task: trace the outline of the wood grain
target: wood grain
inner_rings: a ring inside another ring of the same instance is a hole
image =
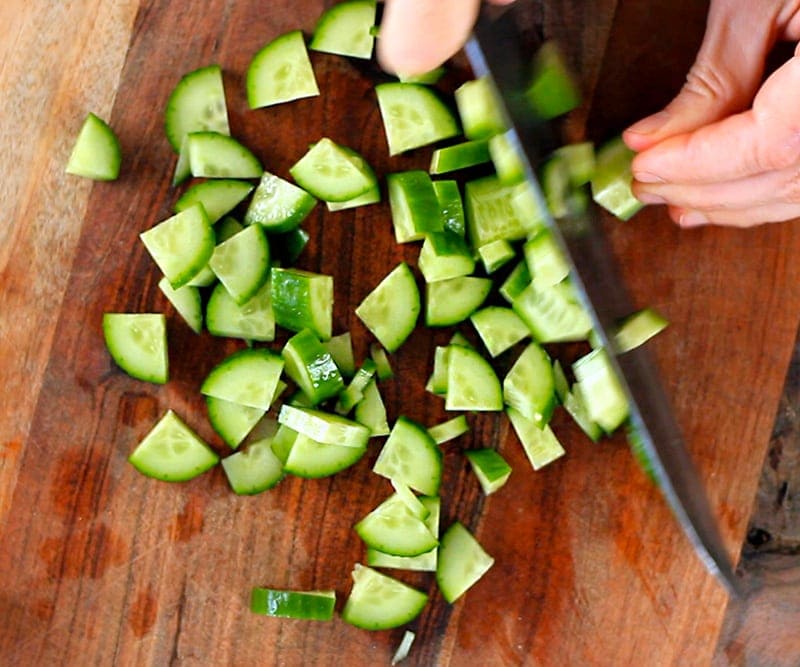
[[[173,408],[223,452],[208,424],[197,387],[210,368],[239,344],[191,334],[157,291],[157,273],[136,235],[169,215],[178,193],[168,186],[174,159],[160,126],[164,100],[182,73],[214,61],[223,66],[233,133],[252,147],[270,170],[286,176],[288,168],[321,133],[361,151],[380,173],[427,164],[428,151],[389,160],[372,88],[376,72],[333,56],[311,54],[323,95],[266,111],[247,111],[242,78],[250,57],[264,42],[293,27],[309,30],[326,3],[246,0],[179,3],[152,0],[140,3],[136,17],[87,2],[64,5],[64,20],[81,45],[106,32],[116,59],[127,53],[117,87],[120,59],[107,62],[97,104],[117,93],[111,118],[127,156],[119,182],[93,186],[85,212],[77,196],[54,210],[67,144],[63,130],[82,116],[69,101],[73,91],[98,78],[78,72],[43,92],[58,119],[34,118],[54,143],[25,148],[12,132],[2,137],[24,169],[11,184],[14,225],[5,232],[0,313],[21,312],[23,325],[0,314],[3,338],[25,353],[0,357],[3,377],[15,378],[3,395],[3,418],[15,411],[0,463],[0,496],[8,504],[0,550],[0,657],[4,664],[279,664],[386,664],[403,631],[367,633],[337,620],[328,624],[277,622],[249,614],[246,600],[253,585],[349,590],[349,570],[364,554],[351,525],[390,491],[369,472],[377,447],[359,465],[329,480],[287,479],[271,492],[252,498],[233,497],[219,468],[183,486],[163,484],[137,475],[125,457],[167,407]],[[725,607],[725,596],[701,567],[657,492],[637,469],[621,438],[593,446],[558,412],[553,423],[569,455],[534,475],[505,419],[471,418],[472,434],[445,449],[444,524],[458,518],[475,531],[498,564],[460,603],[446,605],[425,574],[401,578],[432,590],[432,603],[412,626],[419,634],[408,665],[709,664]],[[652,346],[732,554],[738,553],[796,330],[800,301],[797,226],[785,225],[743,232],[716,230],[679,231],[655,208],[628,224],[608,222],[609,232],[636,301],[660,308],[674,323]],[[393,244],[386,204],[329,215],[318,206],[306,225],[313,238],[300,265],[335,276],[335,330],[352,329],[359,357],[370,339],[351,309],[400,258],[415,263],[416,248]],[[552,33],[580,35],[571,62],[585,65],[599,92],[586,108],[590,132],[645,111],[625,91],[602,87],[610,75],[638,82],[651,75],[649,61],[623,57],[637,52],[643,20],[633,4],[598,3],[595,15],[565,0],[535,19]],[[99,319],[108,310],[167,311],[173,372],[169,385],[157,388],[126,378],[111,362],[103,347]],[[422,389],[434,347],[452,332],[417,332],[393,359],[398,376],[384,387],[391,418],[403,414],[431,425],[448,416]],[[485,501],[459,450],[496,443],[515,469],[503,491]],[[661,28],[681,53],[690,54],[698,34],[682,25],[681,8],[695,16],[703,7],[687,0],[662,16]],[[45,6],[15,15],[16,44],[35,54],[41,28]],[[606,34],[582,28],[590,19],[613,30],[615,48],[600,67]],[[20,76],[25,61],[3,59],[2,82]],[[663,96],[679,76],[676,65],[653,84]],[[34,197],[36,174],[50,175],[44,200]],[[48,235],[54,219],[71,221],[65,237]],[[450,90],[466,73],[458,63],[443,88]]]

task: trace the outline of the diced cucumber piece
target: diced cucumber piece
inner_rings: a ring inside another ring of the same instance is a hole
[[[436,94],[424,85],[392,82],[380,84],[375,87],[390,154],[392,156],[448,138],[455,136],[459,133],[459,127],[453,114]]]
[[[595,156],[594,147],[591,142],[580,142],[582,143],[569,144],[561,147],[553,153],[562,159],[566,164],[570,179],[572,185],[577,187],[589,183],[593,176],[595,169]]]
[[[440,542],[436,577],[438,586],[443,596],[449,603],[453,603],[480,579],[494,565],[494,560],[482,547],[472,534],[459,522],[455,522],[447,529]]]
[[[383,380],[390,379],[395,376],[386,352],[379,344],[374,343],[370,345],[370,355],[376,365],[376,370],[378,379]]]
[[[273,233],[286,232],[296,228],[308,215],[316,204],[316,199],[301,188],[269,172],[264,172],[252,198],[244,218],[245,224],[250,225],[258,223],[268,232]]]
[[[565,451],[555,435],[549,425],[542,426],[524,416],[513,408],[509,407],[506,412],[521,443],[526,455],[534,470],[538,470],[564,455]]]
[[[159,288],[176,310],[181,317],[190,327],[194,332],[199,334],[202,329],[203,316],[201,299],[199,291],[196,287],[186,285],[176,290],[171,287],[168,280],[164,277],[158,283]]]
[[[599,148],[596,155],[595,169],[591,181],[591,187],[594,201],[621,220],[627,220],[644,207],[643,203],[636,199],[631,190],[632,177],[631,164],[635,153],[626,146],[620,137],[616,137]]]
[[[230,238],[243,229],[243,225],[231,216],[227,216],[216,224],[214,228],[216,239],[216,243],[219,244]],[[216,276],[208,264],[191,279],[187,285],[198,287],[206,287],[211,285],[217,281]]]
[[[466,137],[473,140],[486,139],[503,132],[507,129],[494,88],[488,77],[482,77],[464,83],[455,92],[455,98],[464,131]]]
[[[389,174],[386,178],[393,225],[397,243],[403,243],[423,239],[426,234],[444,230],[444,220],[439,202],[430,177],[426,172],[419,170],[413,170]]]
[[[429,551],[437,546],[438,540],[431,533],[422,519],[414,515],[403,500],[395,493],[353,526],[355,531],[367,546],[387,554],[397,556],[415,556]]]
[[[437,547],[427,552],[416,556],[393,556],[369,547],[366,554],[367,566],[376,567],[435,572],[437,563]],[[421,496],[419,500],[428,511],[428,516],[424,520],[425,525],[434,537],[438,537],[440,517],[440,498],[436,496]]]
[[[465,276],[472,274],[476,266],[470,250],[462,236],[448,231],[430,232],[426,237],[419,255],[418,265],[427,283]]]
[[[281,35],[270,42],[256,53],[247,69],[246,84],[248,103],[251,110],[294,100],[318,95],[319,91],[306,48],[302,32],[296,30]]]
[[[527,264],[534,283],[538,288],[546,288],[555,285],[563,280],[568,276],[570,269],[569,264],[560,247],[549,230],[543,229],[534,234],[524,245],[523,249]]]
[[[209,262],[209,266],[237,304],[242,305],[254,297],[267,281],[270,274],[270,252],[266,235],[260,225],[250,225],[216,247]]]
[[[483,264],[485,271],[490,275],[513,259],[516,255],[515,249],[509,242],[504,239],[497,239],[478,248],[478,254]]]
[[[214,367],[201,385],[201,394],[222,399],[243,405],[268,410],[274,398],[284,364],[283,360],[277,355],[269,350],[261,348],[241,350],[232,354]]]
[[[291,175],[302,188],[312,195],[325,201],[338,202],[347,202],[373,189],[377,182],[374,172],[359,154],[352,150],[337,144],[328,138],[322,138],[312,146],[304,156],[289,169]]]
[[[490,495],[506,484],[512,470],[505,460],[496,450],[486,448],[464,452],[472,467],[474,472],[485,494]]]
[[[230,134],[221,68],[215,64],[188,73],[181,79],[171,93],[167,103],[165,115],[165,128],[167,137],[174,150],[182,153],[182,143],[188,134],[196,132],[214,132],[225,135]]]
[[[297,434],[289,452],[284,467],[285,472],[304,478],[313,479],[331,476],[355,464],[363,457],[367,450],[366,446],[362,447],[353,447],[320,443],[303,434]]]
[[[115,362],[125,373],[137,379],[158,384],[165,384],[168,380],[169,370],[166,325],[166,317],[162,314],[130,313],[104,313],[103,318],[103,330],[106,346]]]
[[[396,422],[373,467],[373,472],[389,479],[398,481],[425,495],[437,495],[442,478],[442,453],[425,428],[412,420],[401,416]]]
[[[405,262],[401,262],[366,296],[355,310],[356,314],[388,352],[395,352],[413,331],[420,311],[420,296],[413,273]]]
[[[503,394],[500,383],[491,365],[475,349],[452,344],[449,348],[447,363],[447,391],[445,405],[446,410],[497,411],[503,410]]]
[[[465,337],[459,330],[453,333],[448,345],[455,345],[475,349],[475,347],[470,340]]]
[[[376,364],[370,359],[366,359],[353,378],[349,385],[340,393],[334,410],[339,414],[346,415],[363,399],[363,392],[366,387],[372,380],[376,372]]]
[[[278,428],[272,438],[270,445],[273,452],[280,461],[285,466],[292,448],[299,435],[296,431],[283,424],[278,424]]]
[[[77,137],[66,166],[66,173],[100,181],[112,181],[118,178],[120,170],[122,155],[121,147],[115,133],[106,122],[94,114],[90,112],[84,121]]]
[[[214,430],[231,448],[236,449],[266,413],[266,409],[247,406],[210,396],[205,396],[209,421]]]
[[[625,394],[605,349],[597,348],[577,360],[573,365],[573,371],[577,380],[580,385],[581,397],[587,410],[588,417],[595,422],[607,433],[611,433],[627,419],[629,411],[629,406]]]
[[[310,329],[304,329],[289,339],[282,350],[282,354],[285,364],[285,372],[297,385],[313,406],[339,394],[344,388],[344,382],[340,371],[333,358],[316,336]]]
[[[556,220],[585,211],[588,204],[588,196],[584,188],[576,188],[573,184],[567,160],[555,153],[549,160],[545,162],[540,171],[540,180],[546,203],[551,214]]]
[[[323,341],[330,339],[332,334],[333,292],[333,276],[314,273],[298,269],[279,268],[275,267],[271,270],[272,301],[276,324],[291,331],[299,332],[307,328]]]
[[[275,340],[275,321],[271,304],[271,289],[269,284],[264,284],[251,298],[241,305],[237,304],[224,285],[218,283],[209,297],[206,309],[206,323],[209,333],[215,336],[238,338],[250,341],[259,341],[268,342]]]
[[[569,392],[569,383],[560,361],[557,359],[553,361],[553,371],[554,385],[556,396],[559,402],[563,403]]]
[[[519,189],[527,183],[511,186],[503,185],[495,175],[482,178],[467,182],[465,186],[465,197],[467,221],[471,244],[476,249],[498,239],[512,241],[525,238],[540,225],[540,220],[521,216],[513,200],[519,193]]]
[[[223,459],[221,463],[232,490],[238,495],[254,495],[274,487],[284,476],[282,463],[272,451],[270,438],[251,443],[246,450],[234,454]]]
[[[202,205],[196,204],[140,234],[140,238],[151,256],[170,283],[173,289],[177,289],[188,283],[197,273],[201,271],[210,259],[215,248],[215,236]]]
[[[529,231],[529,235],[546,226],[546,221],[548,213],[547,204],[543,197],[539,193],[535,192],[533,187],[529,181],[523,181],[511,187],[510,202],[511,206],[517,217],[525,222]]]
[[[433,182],[433,187],[442,213],[444,230],[457,234],[463,237],[466,235],[466,226],[462,201],[458,185],[456,181],[452,180],[439,180]]]
[[[425,317],[426,325],[432,327],[450,326],[467,319],[485,300],[491,290],[492,284],[490,279],[471,276],[463,276],[426,284],[426,304]]]
[[[172,182],[173,187],[182,183],[191,176],[191,168],[189,159],[188,142],[188,135],[185,135],[181,143],[178,157],[176,161]]]
[[[381,202],[381,194],[379,185],[376,184],[363,194],[349,200],[342,202],[326,202],[327,209],[331,212],[340,211]]]
[[[623,353],[631,350],[641,345],[668,326],[668,321],[663,316],[653,309],[648,307],[639,311],[624,319],[620,324],[615,334],[615,343],[619,352]]]
[[[169,410],[137,446],[128,458],[129,462],[142,474],[162,481],[175,482],[187,481],[196,477],[214,466],[219,460],[218,455],[189,428],[173,411]]]
[[[438,445],[448,442],[470,431],[469,425],[464,415],[458,415],[458,416],[434,426],[428,428],[428,433]]]
[[[603,434],[603,429],[595,422],[590,417],[584,401],[580,382],[576,382],[565,396],[563,400],[564,407],[576,423],[581,429],[593,442],[597,442]]]
[[[210,223],[215,223],[232,210],[252,192],[254,186],[247,182],[229,179],[217,179],[194,184],[179,198],[174,207],[175,213],[180,212],[198,203],[202,204]]]
[[[442,66],[437,67],[437,68],[421,74],[411,75],[403,75],[402,73],[398,73],[398,79],[403,83],[409,83],[431,85],[435,85],[442,77],[445,73],[446,69]]]
[[[396,496],[404,502],[408,510],[417,518],[424,521],[430,513],[427,508],[408,486],[397,480],[390,480],[392,486],[395,490]]]
[[[297,228],[288,232],[271,234],[270,237],[270,245],[273,256],[277,265],[286,266],[290,266],[295,263],[305,247],[308,243],[310,237],[307,231],[301,228]]]
[[[393,578],[378,572],[368,567],[356,564],[352,574],[354,585],[342,611],[342,618],[349,624],[368,630],[382,630],[397,627],[409,622],[419,615],[427,602],[427,595]]]
[[[371,435],[370,431],[366,426],[342,416],[308,408],[295,407],[290,405],[283,405],[279,414],[278,421],[300,434],[305,435],[319,443],[360,449],[366,446]]]
[[[334,591],[292,591],[261,588],[253,588],[251,595],[251,611],[258,614],[274,617],[308,620],[328,621],[333,618],[336,595]]]
[[[437,149],[433,152],[429,170],[430,174],[440,174],[458,170],[489,162],[491,158],[489,153],[488,140],[483,139],[465,142]]]
[[[344,378],[352,378],[355,372],[355,363],[351,336],[350,332],[346,332],[332,337],[328,340],[321,343],[330,355]]]
[[[434,353],[434,361],[432,373],[426,385],[426,390],[438,395],[444,396],[447,392],[449,353],[450,346],[436,346]]]
[[[524,167],[519,155],[518,149],[512,141],[507,133],[493,135],[489,140],[489,152],[497,175],[502,184],[511,185],[521,182],[525,177]]]
[[[499,292],[507,302],[513,303],[531,282],[532,280],[526,261],[523,260],[517,264],[499,288]]]
[[[392,657],[390,664],[392,667],[401,662],[408,656],[412,645],[415,639],[416,635],[412,630],[406,630],[403,635],[401,641]]]
[[[260,178],[263,169],[259,161],[251,151],[231,136],[210,132],[196,132],[188,135],[187,140],[187,145],[191,174],[195,177],[235,179],[251,179]]]
[[[490,306],[473,313],[470,319],[490,355],[495,357],[531,335],[529,329],[513,310],[498,306]]]
[[[317,22],[309,48],[313,50],[369,60],[372,54],[374,38],[370,31],[375,24],[376,10],[376,0],[346,0],[327,9]]]
[[[581,97],[579,89],[554,41],[544,43],[535,55],[533,63],[531,83],[526,92],[527,99],[532,109],[540,118],[551,119],[566,113],[580,105]]]
[[[555,385],[551,359],[544,348],[531,341],[505,376],[503,383],[503,395],[505,404],[511,407],[541,427],[549,422],[556,404]]]
[[[557,285],[547,288],[538,288],[535,284],[531,283],[513,299],[512,307],[529,328],[536,340],[541,343],[561,342],[585,340],[592,328],[590,317],[581,304],[568,299],[562,289]]]
[[[377,437],[387,435],[391,432],[388,424],[386,410],[377,383],[373,380],[364,388],[362,400],[356,405],[354,416],[355,420],[370,429],[371,437]]]

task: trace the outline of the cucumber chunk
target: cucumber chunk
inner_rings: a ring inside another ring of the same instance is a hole
[[[438,445],[448,442],[468,432],[470,428],[465,416],[461,415],[439,424],[428,428],[428,433]]]
[[[487,140],[473,140],[437,149],[433,152],[429,170],[430,174],[440,174],[458,170],[489,162],[491,158]]]
[[[271,270],[271,295],[276,324],[292,331],[299,332],[307,328],[323,341],[330,340],[332,333],[333,291],[333,280],[331,276],[295,269],[276,268]]]
[[[289,339],[281,352],[285,363],[285,372],[297,385],[313,406],[339,394],[344,388],[344,382],[340,371],[331,355],[311,330],[306,328]]]
[[[243,229],[243,225],[231,216],[227,216],[214,226],[214,230],[216,239],[216,244],[219,244],[230,238]],[[208,264],[186,284],[195,287],[207,287],[217,282],[216,276]]]
[[[176,213],[185,210],[195,204],[201,203],[211,224],[215,223],[232,210],[253,191],[253,185],[247,182],[229,179],[217,179],[194,184],[179,198],[174,207]]]
[[[374,36],[370,33],[375,24],[376,12],[376,0],[346,0],[331,7],[322,14],[316,25],[313,37],[309,45],[310,49],[323,52],[363,59],[371,59],[374,42]]]
[[[269,350],[261,348],[241,350],[229,356],[212,369],[201,386],[201,394],[226,400],[243,405],[268,410],[274,398],[284,364],[281,358]]]
[[[478,480],[485,494],[490,495],[505,485],[512,471],[505,459],[496,450],[485,448],[487,449],[471,450],[464,453],[469,461]]]
[[[382,574],[366,566],[356,564],[352,574],[354,585],[342,611],[343,620],[357,627],[370,630],[382,630],[397,627],[409,622],[418,616],[428,601],[427,595],[389,576]]]
[[[510,406],[506,412],[529,460],[534,470],[538,470],[562,456],[566,453],[549,425],[541,426],[534,421],[530,420]]]
[[[511,186],[505,185],[495,175],[467,182],[465,186],[465,197],[467,221],[471,244],[476,249],[498,239],[513,241],[525,238],[541,224],[541,217],[533,218],[528,215],[521,215],[514,201],[520,192],[519,188],[526,187],[526,183]]]
[[[249,444],[246,450],[236,453],[223,459],[221,463],[232,490],[238,495],[254,495],[274,487],[284,476],[282,463],[272,451],[269,438]]]
[[[371,437],[375,437],[387,435],[391,432],[388,425],[386,409],[376,382],[373,380],[364,388],[362,400],[356,405],[354,415],[355,420],[370,429]]]
[[[438,180],[433,182],[433,186],[443,217],[443,229],[455,233],[463,237],[466,233],[466,227],[462,199],[457,182],[453,180]]]
[[[344,378],[352,378],[355,372],[355,363],[351,335],[349,331],[335,336],[322,343],[323,347],[330,355]]]
[[[126,313],[104,313],[103,318],[103,330],[105,342],[108,350],[117,365],[130,376],[137,379],[158,384],[165,384],[168,380],[169,370],[167,346],[166,317],[162,314]]]
[[[175,151],[182,153],[182,143],[188,134],[196,132],[214,132],[225,135],[230,134],[221,68],[216,65],[210,65],[186,74],[173,89],[167,103],[165,115],[165,127],[167,138]]]
[[[549,422],[557,402],[552,362],[544,348],[531,341],[505,376],[503,383],[503,392],[504,402],[541,427]]]
[[[403,243],[422,239],[430,233],[444,230],[444,219],[441,207],[429,175],[421,169],[387,174],[387,182],[392,221],[397,242]]]
[[[591,181],[591,187],[594,201],[621,220],[628,220],[645,206],[632,193],[631,186],[633,178],[631,168],[631,164],[635,153],[626,146],[620,136],[609,141],[597,150],[595,168]]]
[[[122,155],[120,144],[114,132],[106,122],[94,114],[90,112],[84,121],[77,137],[66,166],[66,173],[100,181],[112,181],[118,178],[120,170]]]
[[[517,314],[511,309],[498,306],[490,306],[472,314],[470,319],[490,355],[495,357],[531,335],[529,329]]]
[[[431,436],[424,427],[409,419],[401,416],[397,420],[373,467],[373,472],[389,479],[398,481],[425,495],[437,495],[441,481],[443,465],[441,452]]]
[[[251,179],[260,178],[263,172],[260,162],[252,152],[238,141],[230,136],[213,132],[195,132],[187,135],[187,149],[191,173],[194,177],[236,179]]]
[[[393,494],[353,526],[355,531],[367,546],[387,554],[397,556],[414,556],[426,553],[437,546],[438,541],[428,528],[422,519],[412,513],[405,502],[397,494]]]
[[[169,301],[175,308],[178,313],[194,332],[199,334],[202,329],[203,318],[201,297],[198,288],[189,285],[185,285],[176,290],[171,287],[168,280],[164,277],[158,283],[159,288]]]
[[[348,202],[376,187],[377,179],[374,172],[360,155],[351,149],[339,145],[328,138],[322,138],[312,146],[306,154],[289,169],[291,175],[302,188],[316,197],[328,202]]]
[[[335,212],[378,203],[381,201],[381,193],[379,185],[376,183],[373,187],[366,191],[365,193],[354,198],[343,202],[336,202],[326,201],[326,207],[331,212]]]
[[[328,621],[333,618],[336,596],[334,591],[292,591],[261,588],[253,588],[251,595],[251,611],[258,614],[274,617],[309,620]]]
[[[205,396],[209,422],[215,431],[231,448],[236,449],[266,413],[266,409],[247,406],[210,396]]]
[[[211,269],[238,305],[242,305],[256,295],[269,278],[270,260],[270,251],[266,235],[261,225],[250,225],[217,246],[208,262]]]
[[[549,41],[543,44],[537,52],[533,60],[531,82],[525,94],[532,109],[537,116],[544,119],[551,119],[566,113],[580,105],[581,99],[580,91],[561,54],[555,42]]]
[[[249,65],[246,78],[247,97],[250,108],[255,109],[299,99],[318,95],[319,91],[306,48],[302,32],[296,30],[284,34],[274,39],[257,52]]]
[[[494,564],[494,560],[482,547],[472,534],[459,522],[455,522],[445,533],[440,541],[438,562],[436,574],[437,583],[444,597],[449,603],[453,603],[481,578]]]
[[[474,140],[487,139],[495,135],[506,131],[506,126],[493,85],[487,77],[481,77],[474,80],[466,82],[455,91],[455,98],[465,135],[469,139]]]
[[[620,324],[615,334],[615,343],[619,352],[623,353],[631,350],[641,345],[668,326],[668,322],[665,318],[652,308],[645,308],[624,319]]]
[[[492,136],[489,140],[489,151],[497,176],[502,183],[506,185],[514,185],[524,180],[525,176],[523,164],[519,156],[518,148],[513,142],[508,133],[503,133]]]
[[[542,289],[531,283],[520,292],[513,300],[512,307],[528,327],[536,340],[541,343],[561,342],[585,340],[592,329],[591,319],[585,309],[578,303],[567,298],[563,290],[558,289],[561,284]]]
[[[513,259],[516,255],[515,249],[509,242],[504,239],[499,239],[480,246],[477,251],[486,272],[490,275]]]
[[[190,480],[211,468],[219,461],[218,455],[189,428],[173,411],[169,410],[137,446],[128,458],[129,462],[142,474],[162,481],[177,482]]]
[[[498,411],[503,410],[503,394],[499,380],[492,366],[474,349],[457,345],[451,345],[447,354],[447,383],[445,407],[448,410]]]
[[[366,554],[367,565],[375,567],[401,569],[419,571],[435,572],[437,563],[437,555],[438,549],[435,547],[429,551],[416,556],[395,556],[387,554],[373,548],[368,548]],[[428,512],[428,516],[423,521],[433,537],[438,537],[439,531],[441,501],[438,496],[421,496],[419,499]]]
[[[471,276],[462,276],[426,284],[426,298],[425,321],[427,326],[434,327],[451,326],[467,319],[478,309],[485,300],[491,290],[492,284],[490,279]]]
[[[291,445],[284,467],[284,471],[298,477],[312,479],[327,477],[343,471],[361,460],[367,450],[366,446],[362,447],[353,447],[321,443],[303,434],[298,434]]]
[[[394,373],[386,351],[377,343],[370,344],[370,356],[376,364],[376,370],[378,379],[383,380],[394,378]]]
[[[215,336],[238,338],[250,341],[259,341],[268,342],[275,340],[275,322],[271,302],[271,289],[268,283],[264,285],[248,300],[241,305],[237,304],[224,285],[220,283],[215,287],[210,296],[206,308],[206,325],[209,332]]]
[[[419,255],[418,265],[427,283],[467,276],[474,272],[475,266],[475,261],[466,242],[462,236],[448,231],[430,232],[426,237]]]
[[[596,423],[607,433],[611,433],[627,419],[629,410],[627,399],[619,380],[612,366],[607,353],[603,348],[597,348],[579,359],[573,365],[573,371],[577,380],[580,384],[582,397],[590,419]]]
[[[312,439],[319,443],[323,444],[362,449],[366,446],[371,435],[369,429],[363,425],[339,415],[324,412],[319,410],[283,405],[279,414],[278,421],[295,431]]]
[[[250,225],[258,223],[268,232],[273,233],[288,232],[298,227],[311,211],[317,203],[315,198],[297,186],[269,172],[264,172],[253,196],[244,218],[245,224]]]

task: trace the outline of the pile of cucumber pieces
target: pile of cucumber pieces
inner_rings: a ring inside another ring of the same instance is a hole
[[[444,400],[447,411],[506,412],[535,470],[565,454],[548,423],[557,405],[563,406],[592,441],[613,432],[627,420],[628,407],[605,350],[594,339],[591,323],[571,285],[569,265],[544,222],[543,202],[528,185],[488,79],[469,80],[454,92],[458,118],[433,87],[441,71],[408,81],[381,83],[375,89],[391,156],[463,135],[467,140],[434,149],[429,169],[390,173],[385,177],[396,242],[421,242],[417,266],[424,279],[424,305],[412,266],[400,262],[362,301],[355,312],[378,341],[357,368],[349,334],[332,335],[333,278],[292,267],[309,238],[300,225],[321,200],[331,212],[381,201],[380,179],[357,151],[322,137],[288,170],[293,182],[265,170],[253,152],[230,135],[221,69],[213,64],[185,75],[172,92],[166,108],[166,135],[178,155],[172,184],[199,177],[176,202],[174,215],[142,233],[140,239],[164,276],[158,286],[189,326],[200,334],[204,324],[212,335],[243,339],[249,344],[213,368],[201,386],[212,427],[233,450],[246,441],[247,447],[221,460],[233,492],[249,496],[273,487],[288,474],[309,478],[332,475],[360,461],[372,437],[388,436],[372,471],[390,481],[395,492],[354,526],[366,546],[366,565],[357,564],[342,618],[359,627],[382,630],[410,622],[421,612],[429,596],[374,568],[432,571],[445,600],[453,603],[491,567],[494,561],[459,521],[439,536],[442,444],[470,430],[464,413],[429,429],[401,415],[390,429],[378,383],[394,376],[387,354],[399,349],[423,317],[427,327],[449,327],[469,320],[486,349],[483,353],[459,333],[436,351],[426,389]],[[546,206],[556,219],[588,203],[587,183],[595,200],[623,220],[641,208],[631,192],[630,152],[617,137],[596,152],[589,142],[556,150],[540,171]],[[320,94],[300,30],[279,36],[254,55],[246,79],[248,102],[255,109]],[[215,466],[221,458],[171,409],[137,445],[129,460],[143,474],[165,481],[187,481]],[[106,313],[102,324],[108,349],[115,362],[132,377],[165,384],[170,376],[165,315],[153,313]],[[347,0],[321,15],[309,48],[355,58],[372,58],[376,13],[375,0]],[[67,171],[90,178],[114,180],[121,164],[119,144],[109,126],[91,113],[79,134]],[[255,588],[251,610],[273,616],[327,620],[334,616],[335,592]],[[564,113],[577,104],[576,90],[551,44],[538,54],[539,74],[529,90],[533,110],[550,117]],[[465,452],[486,495],[505,485],[512,468],[494,448]],[[634,348],[665,327],[666,321],[649,307],[621,323],[615,342],[620,351]],[[572,365],[572,381],[543,345],[588,340],[593,349]],[[493,174],[464,183],[431,177],[483,164],[492,165]],[[529,340],[501,382],[490,360]],[[275,340],[277,326],[294,333],[280,352],[253,344]],[[291,385],[296,389],[281,403],[277,420],[265,417]],[[507,305],[483,305],[497,291]],[[229,213],[248,202],[241,222]],[[491,278],[504,267],[512,267],[501,281]],[[409,630],[401,648],[406,653],[414,635]],[[202,289],[210,291],[203,310]]]

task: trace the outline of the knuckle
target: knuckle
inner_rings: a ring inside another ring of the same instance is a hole
[[[688,73],[684,87],[686,91],[704,99],[713,100],[727,108],[742,104],[745,94],[740,79],[724,65],[719,63],[712,64],[703,59],[698,59]]]

